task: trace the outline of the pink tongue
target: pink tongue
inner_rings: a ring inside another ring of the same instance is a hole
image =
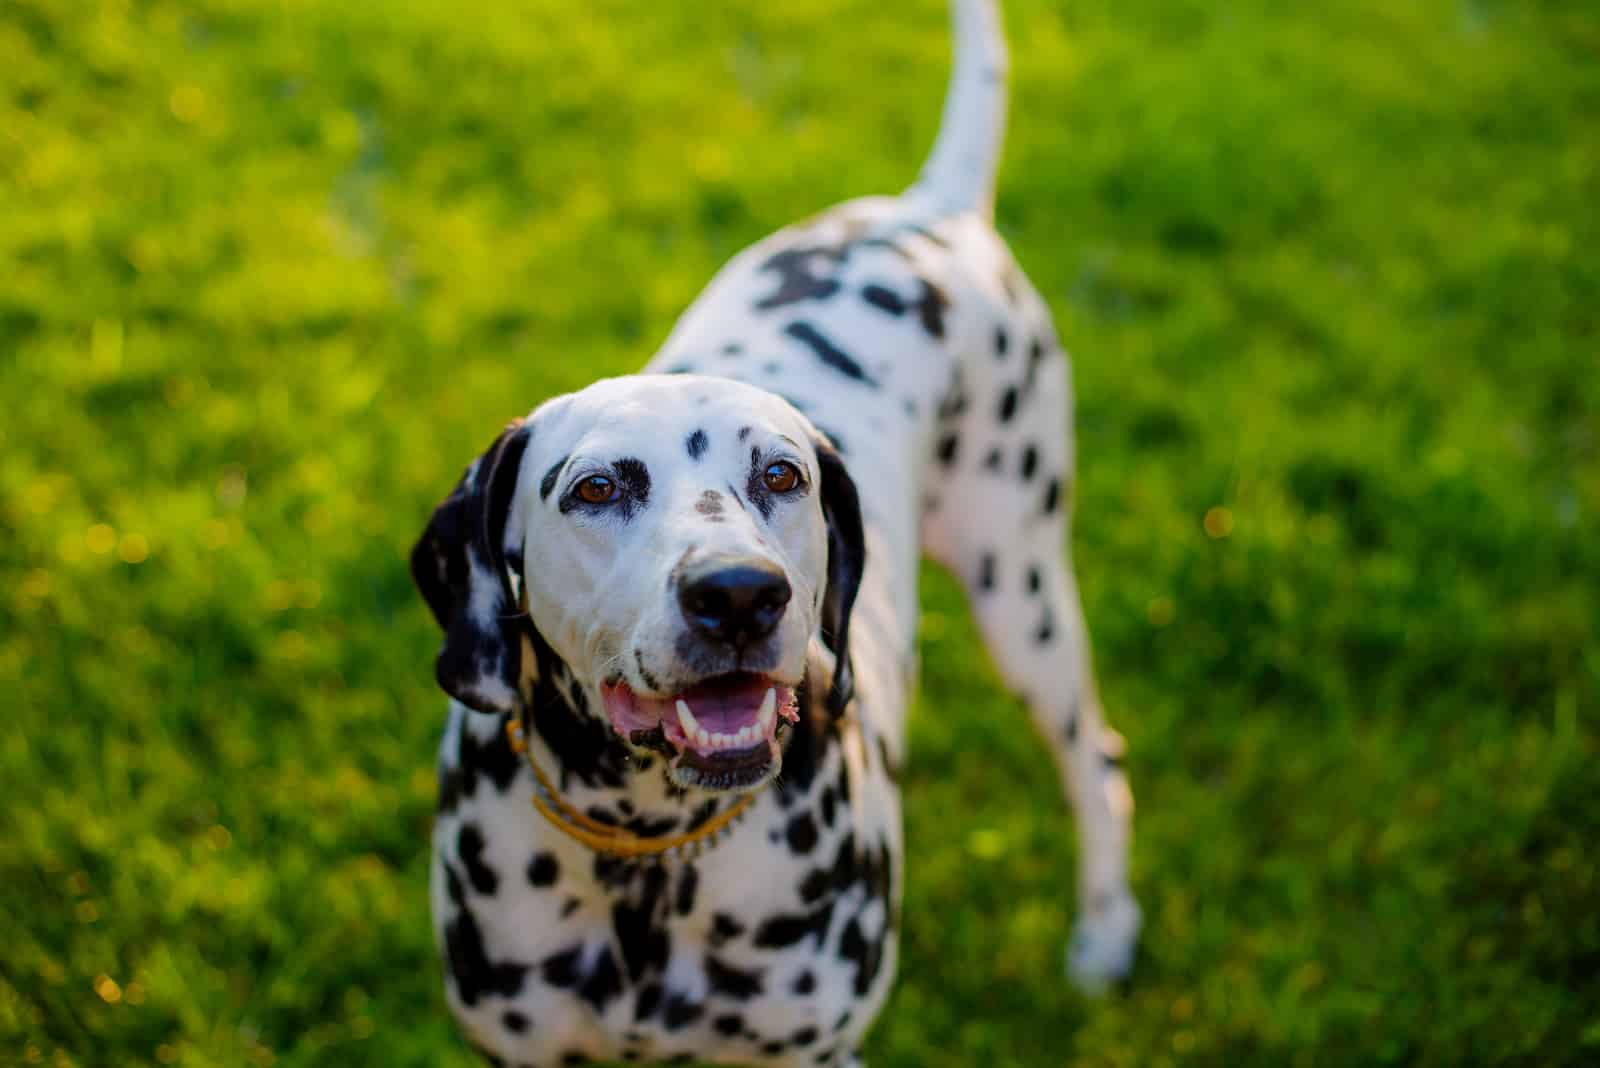
[[[694,697],[689,703],[696,720],[709,731],[720,733],[735,733],[745,726],[756,723],[760,705],[766,691],[764,690],[723,695]]]

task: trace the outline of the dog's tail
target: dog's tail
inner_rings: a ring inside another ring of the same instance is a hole
[[[995,177],[1003,139],[1006,103],[1007,52],[997,0],[951,0],[951,18],[954,40],[954,62],[940,127],[934,147],[909,195],[928,199],[939,212],[952,214],[973,210],[992,215]]]

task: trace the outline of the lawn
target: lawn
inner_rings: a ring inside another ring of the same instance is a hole
[[[1074,539],[1109,717],[1126,735],[1138,812],[1133,871],[1147,932],[1134,978],[1102,1000],[1085,1000],[1063,982],[1075,846],[1049,763],[982,654],[954,582],[929,568],[908,794],[909,861],[901,979],[868,1044],[869,1066],[1600,1063],[1600,10],[1589,0],[1333,0],[1326,3],[1013,0],[1014,95],[998,223],[1054,309],[1075,363],[1081,474]],[[5,0],[0,17],[0,681],[8,710],[0,750],[0,1064],[472,1066],[447,1016],[426,910],[427,841],[443,702],[430,677],[437,634],[403,561],[431,506],[501,424],[548,396],[640,365],[720,262],[772,228],[843,198],[904,187],[932,139],[948,61],[940,1],[776,0],[748,3]]]

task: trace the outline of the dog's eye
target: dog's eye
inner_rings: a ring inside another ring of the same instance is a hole
[[[620,489],[613,480],[605,476],[595,475],[582,480],[575,489],[579,498],[588,504],[603,504],[615,501],[620,495]]]
[[[793,463],[785,461],[779,461],[769,465],[763,473],[763,482],[767,489],[775,493],[789,493],[800,485],[800,473]]]

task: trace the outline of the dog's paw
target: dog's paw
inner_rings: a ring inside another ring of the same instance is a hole
[[[1138,904],[1130,894],[1123,893],[1097,903],[1100,908],[1079,915],[1067,953],[1067,971],[1070,978],[1079,989],[1088,994],[1100,994],[1112,983],[1127,976],[1132,968],[1142,917]]]

